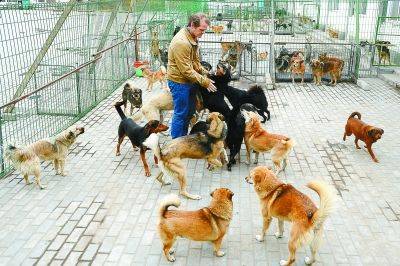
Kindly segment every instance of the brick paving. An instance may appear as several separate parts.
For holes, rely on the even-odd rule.
[[[157,206],[161,198],[170,193],[178,193],[178,185],[175,180],[171,186],[161,186],[154,177],[158,170],[153,164],[151,152],[146,153],[152,172],[152,177],[145,177],[138,150],[134,152],[127,140],[123,143],[121,156],[115,156],[115,151],[119,118],[112,105],[121,92],[120,88],[80,121],[87,129],[69,153],[66,168],[68,173],[66,177],[56,176],[51,164],[43,163],[43,182],[48,189],[40,190],[32,185],[27,186],[20,175],[14,173],[0,181],[0,265],[30,265],[35,264],[66,265],[113,264],[128,265],[169,265],[161,253],[161,245],[157,232]],[[336,212],[327,220],[324,236],[324,242],[319,252],[317,265],[400,265],[400,171],[398,167],[400,160],[399,118],[400,108],[400,92],[378,79],[365,79],[363,89],[352,84],[342,83],[335,87],[325,86],[281,84],[277,90],[267,92],[272,118],[265,126],[269,131],[284,134],[294,138],[297,144],[290,156],[288,167],[281,177],[284,181],[292,183],[317,201],[317,196],[304,186],[309,181],[318,177],[334,185],[340,198]],[[179,239],[176,243],[176,265],[278,265],[280,259],[288,256],[287,244],[290,225],[286,222],[284,237],[278,240],[273,236],[278,223],[273,221],[264,243],[258,243],[254,237],[261,230],[262,222],[258,200],[252,187],[243,180],[250,168],[243,163],[233,167],[232,173],[225,170],[207,171],[204,160],[187,160],[189,191],[203,196],[200,201],[182,199],[182,209],[196,209],[207,205],[210,199],[209,192],[218,187],[228,187],[234,191],[234,214],[229,231],[221,245],[226,254],[223,258],[214,258],[211,244]],[[356,110],[360,111],[365,121],[385,129],[382,140],[372,146],[381,163],[373,163],[365,149],[355,150],[353,136],[342,142],[345,122],[349,114]],[[296,265],[303,265],[304,256],[310,252],[303,247],[298,253]],[[261,156],[260,164],[271,165],[270,155]],[[242,148],[242,163],[246,157]]]

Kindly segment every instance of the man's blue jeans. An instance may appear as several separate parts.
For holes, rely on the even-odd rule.
[[[196,90],[192,84],[184,84],[178,83],[168,80],[168,86],[170,89],[172,95],[174,107],[174,111],[171,124],[171,133],[172,139],[182,136],[187,135],[188,131],[189,122],[191,118],[195,112],[195,106]]]

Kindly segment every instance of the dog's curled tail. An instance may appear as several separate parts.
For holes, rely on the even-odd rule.
[[[319,228],[324,222],[330,214],[334,211],[336,199],[337,197],[333,187],[322,181],[315,180],[308,183],[306,186],[313,190],[319,195],[320,199],[320,206],[318,210],[314,214],[312,217],[312,221],[314,228]]]
[[[156,133],[152,133],[143,143],[143,145],[151,149],[156,157],[160,160],[161,160],[161,149],[159,143],[159,137]]]
[[[358,119],[361,119],[361,114],[360,113],[356,111],[356,112],[351,113],[351,114],[348,119],[353,118],[354,118],[356,115]]]
[[[180,206],[181,202],[179,197],[175,194],[168,194],[170,195],[166,195],[161,201],[159,205],[159,215],[160,219],[164,218],[165,213],[167,210],[169,206],[173,206],[177,208]]]

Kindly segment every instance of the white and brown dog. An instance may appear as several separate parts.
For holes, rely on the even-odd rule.
[[[40,175],[41,177],[41,170],[40,161],[53,161],[56,173],[63,176],[67,176],[64,170],[65,163],[69,148],[75,143],[77,137],[85,132],[83,127],[77,127],[74,129],[68,129],[62,132],[53,138],[49,139],[42,139],[24,147],[16,147],[12,145],[8,146],[5,152],[5,157],[10,160],[14,167],[21,172],[24,177],[26,184],[30,184],[29,179],[29,175],[34,175],[38,186],[42,189],[46,187],[41,184]]]

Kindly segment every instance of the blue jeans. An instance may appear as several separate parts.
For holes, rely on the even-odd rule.
[[[168,86],[170,89],[172,95],[174,106],[174,111],[171,124],[171,133],[172,139],[182,136],[187,135],[188,131],[189,122],[191,118],[195,112],[195,106],[196,90],[192,84],[184,84],[178,83],[168,80]]]

